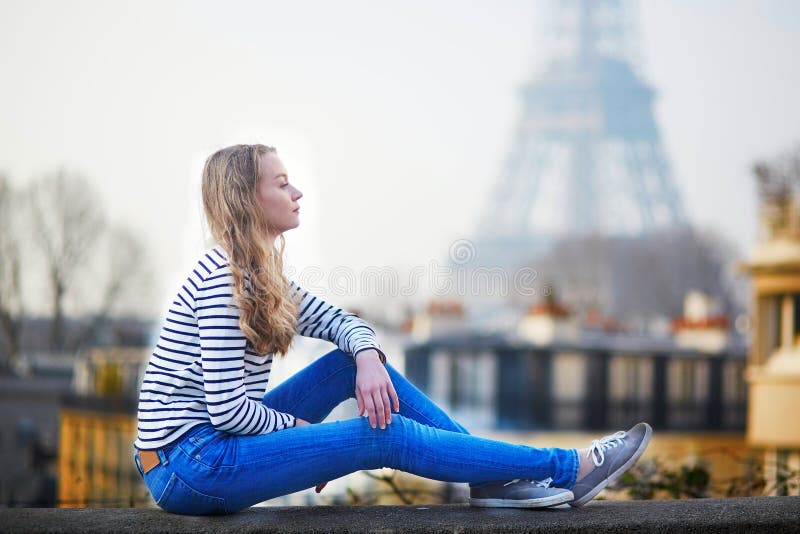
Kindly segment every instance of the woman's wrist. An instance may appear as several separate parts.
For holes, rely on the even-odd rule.
[[[366,348],[368,349],[363,349],[357,352],[354,356],[356,363],[366,360],[376,358],[383,364],[387,363],[386,362],[386,358],[384,353],[378,349],[374,348]]]

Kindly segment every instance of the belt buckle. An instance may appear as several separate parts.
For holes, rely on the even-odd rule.
[[[142,467],[145,474],[160,464],[160,458],[156,450],[139,450],[139,456]]]

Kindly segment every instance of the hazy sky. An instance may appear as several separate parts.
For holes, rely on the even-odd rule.
[[[499,174],[520,109],[518,89],[546,59],[538,34],[541,7],[534,1],[408,1],[186,2],[36,1],[0,1],[0,168],[19,186],[59,165],[86,174],[98,188],[112,219],[136,226],[151,252],[160,294],[169,292],[203,243],[200,223],[199,176],[204,158],[227,144],[260,142],[277,146],[292,180],[303,192],[300,228],[287,234],[290,262],[301,267],[391,265],[402,269],[445,258],[451,241],[472,236],[477,216]],[[795,55],[800,48],[800,2],[793,0],[648,0],[639,5],[640,54],[647,82],[657,88],[656,116],[684,203],[693,222],[723,232],[749,253],[755,240],[755,192],[749,167],[756,158],[771,157],[800,143],[800,69]]]

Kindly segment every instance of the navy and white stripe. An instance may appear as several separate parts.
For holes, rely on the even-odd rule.
[[[194,426],[209,421],[219,430],[242,435],[264,434],[296,426],[294,415],[275,410],[262,403],[273,359],[273,353],[259,355],[254,351],[239,327],[240,310],[235,306],[232,291],[233,282],[227,255],[222,247],[216,245],[200,258],[179,290],[168,311],[141,385],[138,409],[138,434],[134,445],[140,449],[157,449],[174,441]],[[298,302],[299,315],[296,330],[299,335],[329,340],[351,356],[367,348],[379,349],[373,329],[361,319],[309,294],[292,281],[290,287],[291,296]]]

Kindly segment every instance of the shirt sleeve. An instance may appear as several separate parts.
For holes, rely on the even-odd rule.
[[[376,339],[376,334],[372,327],[360,318],[328,303],[318,297],[311,295],[290,279],[290,293],[292,297],[298,304],[299,314],[296,329],[297,333],[303,336],[323,339],[336,344],[338,348],[354,357],[358,352],[368,349],[374,349],[386,358]]]
[[[231,275],[220,277],[214,275],[219,273],[211,273],[198,290],[196,298],[196,312],[199,330],[203,383],[206,405],[211,422],[216,429],[234,434],[245,435],[264,434],[296,426],[296,420],[293,415],[272,409],[260,402],[247,397],[244,362],[247,340],[239,326],[240,310],[236,307],[232,291],[232,279]]]

